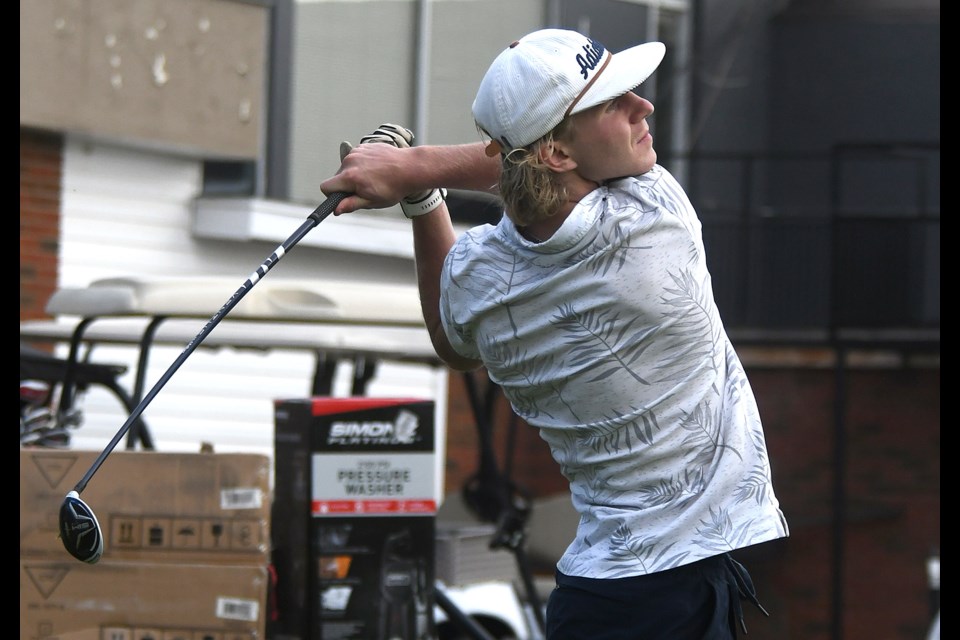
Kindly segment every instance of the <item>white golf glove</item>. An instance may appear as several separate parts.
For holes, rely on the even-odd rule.
[[[400,206],[405,216],[412,219],[430,212],[438,208],[444,202],[446,195],[446,189],[436,188],[431,190],[409,195],[401,199]],[[390,144],[397,148],[409,148],[414,138],[413,132],[406,128],[395,124],[384,123],[371,134],[363,136],[360,140],[360,144],[375,143],[381,143]],[[349,142],[342,142],[340,146],[340,156],[341,162],[353,147]]]

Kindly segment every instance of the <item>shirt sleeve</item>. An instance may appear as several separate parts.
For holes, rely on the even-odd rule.
[[[468,319],[463,318],[467,305],[458,305],[457,298],[462,293],[455,284],[452,276],[454,248],[445,259],[440,278],[440,296],[439,309],[441,321],[444,331],[451,346],[458,354],[466,358],[477,360],[481,359]]]

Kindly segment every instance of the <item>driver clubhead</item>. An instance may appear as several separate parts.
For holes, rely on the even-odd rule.
[[[103,552],[103,539],[99,524],[92,510],[79,496],[78,492],[74,490],[68,493],[61,506],[59,516],[60,537],[65,548],[71,555],[81,561],[91,564],[97,563]]]

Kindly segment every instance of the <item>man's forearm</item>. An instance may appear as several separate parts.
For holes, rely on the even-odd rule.
[[[361,144],[350,152],[342,161],[340,171],[320,184],[322,192],[327,195],[336,192],[351,194],[337,206],[336,215],[360,209],[383,208],[395,205],[406,196],[439,187],[496,193],[500,169],[499,157],[491,158],[485,155],[483,143],[456,145],[431,145],[400,149],[388,144]]]
[[[474,369],[480,366],[480,362],[464,358],[453,349],[443,329],[439,307],[441,273],[446,255],[457,239],[446,206],[441,207],[412,221],[416,259],[417,280],[424,320],[434,348],[438,355],[450,368],[461,371]]]
[[[483,143],[471,143],[458,145],[430,145],[411,148],[409,153],[415,166],[409,173],[409,179],[418,190],[439,187],[493,193],[498,193],[497,184],[501,168],[499,156],[487,157]]]

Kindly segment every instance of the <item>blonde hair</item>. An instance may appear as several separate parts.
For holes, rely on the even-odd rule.
[[[520,228],[545,219],[555,214],[568,200],[567,190],[560,174],[546,166],[540,159],[539,151],[541,146],[551,144],[554,140],[569,135],[571,130],[570,118],[565,118],[560,124],[542,138],[527,146],[513,149],[501,156],[502,166],[499,181],[499,194],[504,204],[506,215]]]

